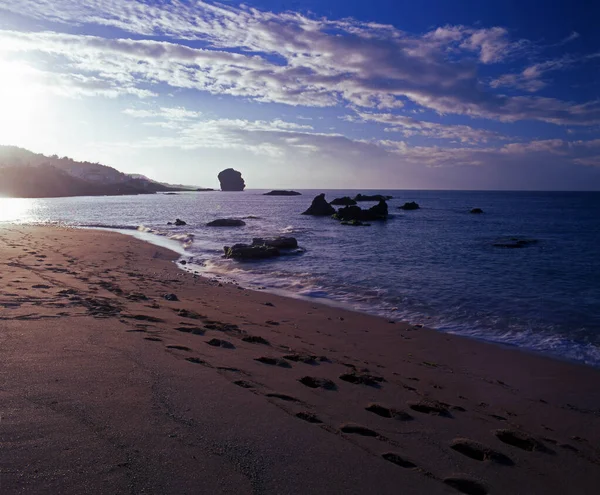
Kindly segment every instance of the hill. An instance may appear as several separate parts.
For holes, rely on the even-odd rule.
[[[185,189],[180,187],[162,184],[141,176],[131,176],[115,169],[98,163],[79,162],[67,157],[60,158],[55,155],[50,157],[13,146],[0,146],[0,196],[15,197],[51,197],[148,194]]]

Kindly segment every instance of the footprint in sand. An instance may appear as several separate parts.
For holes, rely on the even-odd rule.
[[[345,424],[340,427],[340,431],[344,433],[351,434],[355,434],[363,436],[372,437],[381,437],[378,433],[373,430],[363,426],[355,424]]]
[[[302,383],[302,384],[310,388],[322,388],[328,390],[336,390],[337,388],[336,384],[332,381],[328,379],[306,376],[298,380]]]
[[[228,349],[233,349],[236,347],[230,342],[225,340],[213,338],[205,343],[214,347],[218,347]]]
[[[254,388],[253,385],[246,381],[242,380],[237,380],[233,382],[234,384],[243,388],[245,388],[249,389]]]
[[[417,465],[405,459],[399,455],[395,453],[389,452],[391,453],[385,453],[381,456],[386,460],[403,468],[409,469],[416,468]]]
[[[190,357],[185,360],[194,364],[201,364],[206,365],[207,363],[201,359],[196,357]]]
[[[253,359],[264,364],[282,367],[285,368],[291,368],[291,365],[286,361],[282,359],[269,357],[261,357]]]
[[[285,394],[273,393],[270,393],[266,394],[266,397],[279,399],[288,402],[295,402],[299,403],[302,402],[298,399],[294,397]]]
[[[361,384],[370,386],[375,387],[379,387],[381,383],[385,381],[384,378],[372,375],[365,373],[361,373],[355,371],[351,373],[346,373],[342,374],[339,378],[344,381],[354,384]]]
[[[429,399],[424,399],[417,402],[408,402],[409,408],[419,413],[434,415],[451,418],[452,416],[448,410],[446,405],[435,400]]]
[[[368,405],[365,409],[368,411],[378,415],[385,418],[391,418],[403,421],[409,421],[414,419],[411,415],[403,411],[398,410],[394,409],[388,408],[379,404],[373,403]]]
[[[555,452],[548,448],[541,442],[528,434],[516,430],[504,429],[494,431],[495,436],[502,442],[517,448],[531,452],[536,451],[550,454],[554,454]]]
[[[140,321],[145,321],[157,323],[161,323],[165,321],[164,320],[160,318],[147,315],[123,315],[123,317],[133,319]]]
[[[191,349],[185,346],[179,345],[167,345],[166,348],[169,349],[185,351],[191,351]]]
[[[258,336],[247,336],[242,338],[242,341],[250,343],[260,344],[270,346],[270,342],[262,337]]]
[[[292,354],[288,355],[284,355],[283,358],[294,362],[300,362],[311,365],[318,365],[317,356],[308,355],[304,354]]]
[[[187,333],[191,333],[195,335],[204,335],[205,333],[204,329],[202,329],[198,327],[192,327],[194,326],[186,327],[188,326],[184,327],[176,327],[175,330],[180,332]]]
[[[309,412],[300,412],[295,415],[298,418],[313,424],[320,424],[324,423],[314,414]]]
[[[515,464],[509,457],[489,447],[469,439],[463,438],[458,438],[451,441],[450,448],[461,454],[478,461],[489,461],[502,465],[511,466]]]
[[[457,476],[451,476],[453,477],[448,477],[443,480],[444,483],[454,488],[458,491],[464,494],[469,495],[487,495],[488,491],[486,487],[481,483],[477,481],[470,479]]]

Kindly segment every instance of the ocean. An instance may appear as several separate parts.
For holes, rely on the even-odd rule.
[[[234,280],[246,287],[338,305],[392,319],[424,324],[437,330],[517,347],[600,367],[600,192],[528,192],[303,190],[300,196],[264,196],[262,190],[248,190],[241,193],[215,191],[133,196],[36,199],[0,199],[0,222],[65,225],[116,230],[175,249],[187,262],[185,269],[228,280]],[[389,220],[366,227],[342,226],[335,220],[301,215],[316,195],[324,191],[328,200],[361,193],[391,195]],[[304,254],[263,261],[242,263],[222,258],[223,246],[272,236],[294,236],[306,250]],[[215,218],[243,218],[246,227],[211,228],[204,225]],[[494,243],[512,238],[536,240],[522,249],[495,248]],[[421,209],[407,212],[397,208],[409,200],[419,202]],[[167,226],[177,218],[187,221],[184,227]],[[474,206],[484,209],[482,216],[469,213]],[[365,208],[375,203],[358,203]]]

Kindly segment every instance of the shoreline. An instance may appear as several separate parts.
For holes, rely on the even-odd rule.
[[[321,304],[332,308],[341,309],[365,315],[392,320],[397,323],[413,326],[421,325],[429,330],[445,335],[450,335],[525,353],[550,359],[600,370],[600,363],[594,364],[578,359],[557,353],[552,353],[496,339],[475,335],[463,334],[453,331],[445,331],[433,326],[428,326],[425,322],[430,317],[425,317],[417,323],[405,319],[386,316],[357,307],[350,302],[340,301],[330,297],[314,297],[301,295],[289,290],[272,288],[266,286],[262,289],[245,285],[244,289],[258,292],[262,292],[314,304]],[[178,262],[189,256],[181,242],[152,232],[141,231],[134,228],[126,229],[119,229],[108,227],[85,226],[87,227],[72,227],[94,230],[103,230],[133,237],[144,242],[170,250],[177,255],[176,266],[182,271],[200,276],[213,281],[217,280],[238,285],[248,282],[222,272],[195,270],[199,265],[183,265]]]
[[[591,493],[600,483],[600,374],[595,368],[402,323],[389,323],[388,319],[222,283],[178,269],[175,252],[122,234],[98,230],[0,225],[0,285],[0,346],[6,386],[2,389],[4,440],[12,452],[1,472],[4,492],[121,493],[125,491],[161,493],[396,493],[400,485],[406,493],[506,493]]]

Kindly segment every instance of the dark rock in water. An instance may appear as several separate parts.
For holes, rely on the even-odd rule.
[[[164,294],[164,299],[168,301],[179,301],[178,296],[175,294],[171,293],[169,294]]]
[[[500,239],[493,244],[494,247],[505,248],[522,248],[530,246],[538,243],[538,240],[534,239],[519,238],[515,237]]]
[[[245,187],[245,183],[240,172],[230,168],[224,170],[218,174],[218,178],[220,182],[222,192],[223,191],[243,191]]]
[[[414,202],[407,202],[403,205],[399,207],[399,209],[406,210],[415,210],[420,209],[420,207],[417,203],[413,201]]]
[[[483,212],[484,211],[480,208],[473,208],[470,212],[470,213],[475,214],[482,214]]]
[[[249,260],[266,259],[280,256],[280,250],[272,246],[261,245],[236,244],[230,247],[228,246],[224,246],[225,257],[230,258],[244,260]]]
[[[197,188],[196,191],[199,192],[207,192],[214,191],[214,189],[212,188]]]
[[[306,211],[302,213],[303,215],[322,216],[330,216],[336,213],[335,209],[325,200],[325,194],[323,193],[314,198],[310,207]]]
[[[337,198],[330,202],[331,205],[342,206],[351,206],[356,205],[356,201],[348,196],[344,196],[346,197]]]
[[[173,222],[167,222],[167,225],[173,225]]]
[[[253,238],[252,245],[263,245],[273,247],[280,249],[294,249],[298,248],[298,243],[296,238],[290,237],[278,237],[273,239]]]
[[[349,206],[339,209],[335,215],[334,213],[334,218],[346,222],[360,222],[367,221],[386,220],[388,216],[388,207],[385,200],[381,200],[378,204],[366,210],[361,209],[359,206]]]
[[[179,263],[183,265],[185,265],[188,263],[184,260],[180,260]]]
[[[164,195],[178,195],[178,193],[171,192],[168,192],[164,193]]]
[[[177,226],[184,226],[188,224],[184,221],[180,219],[176,219],[175,223],[173,223]]]
[[[303,253],[305,250],[299,247],[296,239],[292,237],[278,237],[273,239],[254,238],[252,244],[237,244],[231,247],[225,246],[224,249],[226,258],[230,258],[242,260],[264,259],[281,256],[281,255],[298,254]]]
[[[354,201],[360,202],[369,201],[386,201],[394,198],[392,196],[376,195],[368,195],[358,194],[354,199]]]
[[[264,195],[271,196],[294,196],[301,195],[301,193],[295,191],[281,190],[273,190],[273,191],[266,193],[262,194]]]
[[[213,227],[231,227],[244,226],[247,224],[243,221],[238,219],[217,219],[206,224],[206,226]]]
[[[352,226],[371,226],[371,224],[362,222],[363,221],[356,220],[353,220],[349,221],[343,221],[342,220],[341,225]]]

